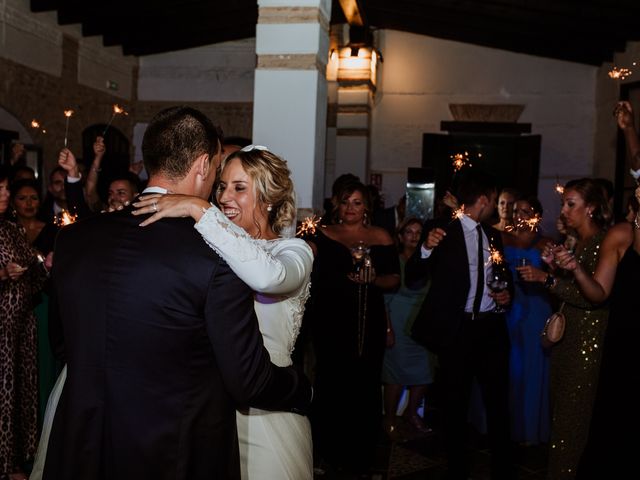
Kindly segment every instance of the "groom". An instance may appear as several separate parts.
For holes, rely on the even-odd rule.
[[[51,316],[51,336],[56,352],[68,365],[68,375],[53,422],[44,471],[44,479],[224,479],[240,477],[235,415],[236,407],[249,405],[267,409],[299,411],[307,408],[312,394],[307,379],[292,369],[273,366],[264,347],[253,308],[253,293],[204,242],[189,219],[165,219],[148,228],[139,228],[140,219],[125,211],[97,216],[64,228],[58,236],[55,252]],[[208,199],[220,159],[220,139],[210,119],[190,107],[174,107],[159,112],[150,123],[143,139],[143,157],[150,176],[148,191],[182,193]]]

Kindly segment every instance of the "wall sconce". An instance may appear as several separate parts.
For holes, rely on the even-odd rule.
[[[382,62],[382,57],[379,51],[370,46],[362,45],[347,45],[347,46],[332,50],[329,56],[329,61],[327,67],[327,79],[335,81],[354,83],[370,83],[375,86],[377,82],[377,75],[378,63]]]

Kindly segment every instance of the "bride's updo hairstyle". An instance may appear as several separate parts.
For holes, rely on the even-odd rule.
[[[255,193],[257,201],[271,207],[268,218],[269,224],[276,234],[280,234],[285,228],[295,224],[296,218],[295,192],[286,161],[269,151],[264,147],[251,145],[228,156],[221,164],[222,171],[229,162],[236,158],[240,160],[244,171],[254,180]]]

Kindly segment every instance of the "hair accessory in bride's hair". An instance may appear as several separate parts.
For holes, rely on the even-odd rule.
[[[254,150],[267,151],[268,151],[268,148],[264,146],[260,145],[258,145],[250,144],[241,149],[240,151],[245,152],[249,152]]]

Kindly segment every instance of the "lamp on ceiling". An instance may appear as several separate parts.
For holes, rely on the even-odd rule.
[[[368,28],[364,27],[351,26],[349,29],[349,39],[346,44],[330,52],[329,64],[327,72],[328,80],[336,80],[340,82],[347,82],[354,85],[368,83],[375,86],[377,82],[377,76],[378,64],[383,61],[382,56],[378,50],[373,46],[373,38],[371,32]]]

